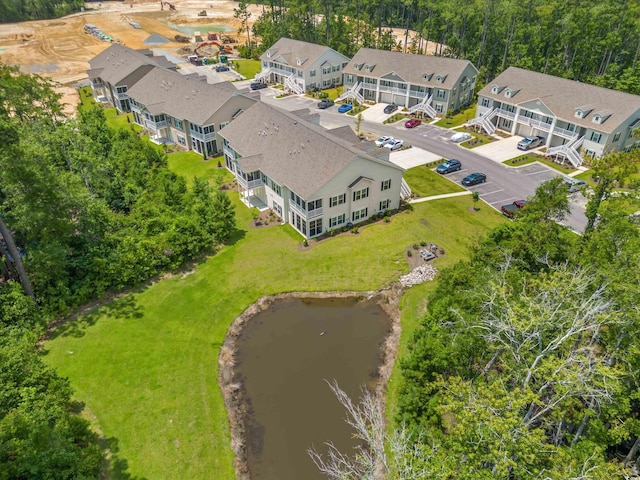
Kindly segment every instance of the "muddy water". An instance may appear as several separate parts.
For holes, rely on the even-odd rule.
[[[331,441],[343,451],[353,448],[352,431],[344,422],[345,412],[324,380],[334,380],[353,398],[359,397],[360,385],[373,383],[380,359],[380,348],[390,327],[390,320],[383,310],[373,302],[358,302],[353,299],[287,299],[277,301],[269,309],[258,314],[247,323],[237,343],[237,371],[241,376],[252,411],[247,420],[248,462],[252,480],[303,480],[326,479],[319,472],[306,452],[312,446],[325,453],[324,442]]]

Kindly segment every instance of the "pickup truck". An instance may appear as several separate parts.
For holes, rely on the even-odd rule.
[[[503,205],[501,208],[501,213],[502,213],[509,218],[513,218],[513,217],[517,211],[525,206],[526,202],[526,201],[522,200],[518,200],[508,205]]]

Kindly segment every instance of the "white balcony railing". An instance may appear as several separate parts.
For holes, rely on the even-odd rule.
[[[252,180],[248,180],[243,177],[239,174],[237,177],[238,184],[245,188],[247,190],[257,188],[263,185],[263,183],[261,179]]]
[[[575,137],[577,132],[557,127],[553,129],[553,134],[567,139],[571,139]]]
[[[378,90],[382,93],[390,93],[397,94],[406,95],[407,91],[407,88],[401,88],[384,86],[380,86]]]
[[[306,218],[307,216],[307,219],[312,219],[323,215],[323,210],[322,208],[318,208],[307,212]]]
[[[507,110],[503,109],[497,109],[496,112],[497,116],[508,119],[513,120],[515,117],[515,112],[511,112]]]
[[[202,134],[196,131],[192,130],[190,130],[190,135],[194,138],[198,139],[205,142],[208,141],[215,140],[216,136],[215,132],[210,133],[206,134]]]
[[[152,130],[158,130],[167,126],[167,122],[166,121],[156,122],[145,119],[145,127]]]

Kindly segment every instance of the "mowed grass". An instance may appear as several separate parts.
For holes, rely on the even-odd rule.
[[[253,79],[257,73],[261,72],[261,63],[259,60],[241,59],[233,60],[234,70],[241,75],[247,79]]]
[[[409,269],[402,255],[408,245],[424,240],[443,246],[448,254],[433,263],[438,268],[449,266],[466,256],[476,239],[504,219],[489,207],[473,213],[468,198],[451,198],[417,204],[414,211],[398,214],[388,223],[381,222],[361,229],[359,235],[343,234],[321,242],[310,242],[311,249],[300,249],[302,239],[287,225],[256,229],[251,226],[251,211],[240,203],[236,191],[230,196],[236,207],[238,231],[233,242],[200,264],[191,272],[174,274],[60,328],[46,345],[48,362],[70,379],[77,399],[85,403],[97,426],[113,447],[115,459],[128,463],[127,475],[151,479],[202,478],[229,479],[234,477],[226,412],[218,385],[218,352],[232,320],[262,295],[292,291],[369,290],[385,286]],[[403,301],[404,346],[420,309],[423,286],[409,290]],[[176,162],[172,166],[181,172],[190,172],[193,167]],[[116,474],[111,478],[125,478]]]
[[[192,151],[186,152],[178,152],[167,154],[169,167],[172,171],[177,172],[185,178],[190,186],[195,176],[196,177],[207,180],[212,185],[219,181],[221,183],[229,182],[234,178],[232,173],[224,167],[224,159],[222,156],[211,158],[204,160],[202,155]],[[221,165],[220,169],[217,165]]]
[[[404,172],[403,177],[409,185],[413,193],[418,197],[425,197],[450,193],[461,192],[466,189],[449,180],[445,177],[422,165],[408,169]]]

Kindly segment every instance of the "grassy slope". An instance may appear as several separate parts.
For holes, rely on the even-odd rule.
[[[464,191],[465,189],[443,176],[424,166],[418,166],[405,171],[403,175],[406,181],[409,185],[413,193],[418,197],[425,197]]]
[[[261,63],[259,60],[240,59],[236,60],[233,60],[234,66],[234,70],[241,75],[245,77],[245,79],[253,79],[257,73],[261,72]]]
[[[404,248],[418,241],[431,241],[443,246],[448,254],[434,264],[439,268],[452,264],[464,256],[475,238],[503,220],[493,209],[485,208],[475,213],[470,212],[468,198],[454,198],[416,205],[415,212],[398,214],[389,224],[381,223],[361,229],[358,235],[342,235],[323,242],[311,242],[312,249],[299,250],[300,238],[289,225],[255,229],[250,227],[250,210],[239,204],[237,194],[231,193],[237,208],[239,233],[237,241],[197,266],[195,273],[183,276],[179,274],[158,282],[68,326],[47,344],[49,362],[70,378],[78,399],[86,403],[104,434],[119,451],[115,456],[129,462],[129,473],[151,479],[174,478],[233,478],[232,459],[225,408],[217,384],[217,354],[230,322],[261,295],[293,290],[357,290],[376,289],[394,280],[408,269],[403,257]],[[404,320],[407,331],[415,327],[415,315],[423,287],[417,287],[406,294]],[[187,173],[195,167],[175,162],[171,166]],[[406,332],[402,341],[406,345]]]

